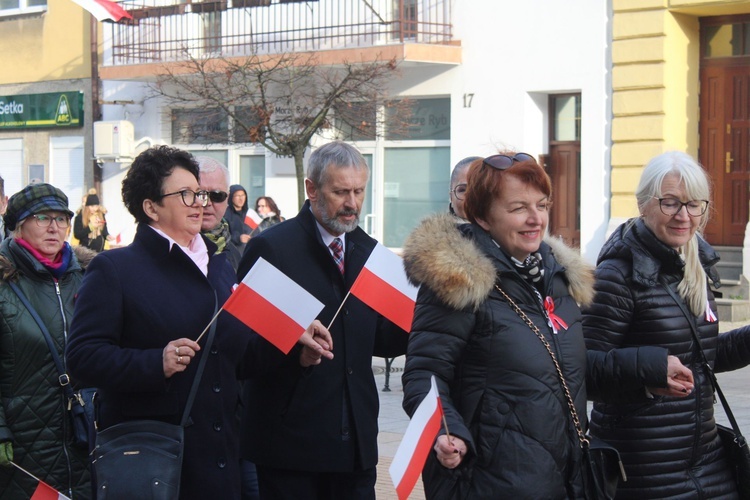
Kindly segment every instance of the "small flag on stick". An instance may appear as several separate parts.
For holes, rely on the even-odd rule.
[[[411,493],[420,475],[440,429],[441,419],[443,412],[434,375],[431,378],[431,388],[414,413],[395,455],[389,470],[393,483],[396,489],[399,500],[406,500]]]
[[[410,332],[418,288],[409,283],[403,265],[403,259],[378,242],[373,250],[350,290],[350,292],[372,308],[406,331]]]
[[[10,464],[34,480],[38,483],[36,488],[29,500],[72,500],[65,495],[64,495],[25,469],[14,462],[11,461]]]
[[[323,304],[312,295],[264,259],[259,258],[226,302],[222,309],[230,313],[282,351],[287,354],[324,307]]]
[[[263,220],[261,216],[256,212],[252,209],[248,209],[246,216],[245,215],[244,223],[252,229],[256,229]]]

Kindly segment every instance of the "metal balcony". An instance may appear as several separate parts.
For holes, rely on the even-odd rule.
[[[134,19],[104,26],[104,66],[135,65],[183,61],[188,56],[240,57],[254,54],[266,54],[364,48],[403,44],[452,45],[451,0],[320,0],[308,1],[286,0],[126,0],[119,3],[132,14]]]

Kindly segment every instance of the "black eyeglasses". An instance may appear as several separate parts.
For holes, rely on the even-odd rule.
[[[182,201],[186,206],[190,207],[194,205],[197,199],[200,207],[204,207],[208,206],[209,196],[208,192],[204,190],[196,191],[187,190],[183,190],[171,193],[164,194],[159,198],[163,198],[169,196],[177,195],[177,194],[181,195]]]
[[[505,154],[499,154],[488,157],[483,160],[483,164],[499,170],[505,170],[512,166],[516,162],[521,162],[530,160],[536,162],[536,160],[531,155],[524,153],[518,153],[513,156],[503,155]]]
[[[60,215],[58,216],[52,216],[44,214],[33,214],[31,217],[35,219],[37,226],[43,228],[47,228],[51,226],[53,219],[59,228],[67,228],[70,223],[69,217]]]
[[[706,200],[691,200],[687,202],[682,202],[674,198],[656,198],[659,202],[660,210],[664,215],[673,216],[677,215],[682,209],[682,207],[685,207],[688,215],[692,217],[698,217],[703,215],[706,211],[710,202]]]
[[[466,183],[462,183],[457,185],[450,191],[458,200],[463,200],[466,192],[467,190],[467,185]]]
[[[227,200],[228,196],[228,193],[223,191],[217,191],[207,191],[208,197],[212,203],[221,203]]]

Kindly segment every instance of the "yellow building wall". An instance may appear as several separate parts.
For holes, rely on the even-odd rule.
[[[699,142],[699,58],[700,54],[699,17],[745,13],[750,12],[750,0],[613,0],[612,81],[612,139],[611,218],[625,218],[638,215],[634,193],[643,167],[652,157],[669,150],[683,150],[697,158]]]
[[[0,18],[0,51],[3,55],[3,71],[0,71],[0,85],[6,84],[87,78],[91,75],[90,60],[90,15],[77,4],[69,0],[48,0],[48,10],[44,14],[4,18]]]

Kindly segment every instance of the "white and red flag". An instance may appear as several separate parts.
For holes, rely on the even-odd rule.
[[[90,13],[99,21],[111,20],[112,21],[117,22],[124,18],[132,19],[131,15],[117,3],[111,0],[72,0]]]
[[[249,208],[245,217],[244,223],[253,229],[257,228],[263,219],[255,210]]]
[[[350,290],[353,295],[406,331],[410,331],[413,318],[415,302],[417,297],[418,288],[409,283],[404,268],[402,259],[379,242],[373,250]]]
[[[407,499],[411,493],[420,475],[440,428],[443,412],[434,375],[431,378],[431,388],[414,413],[406,430],[389,469],[399,500]]]
[[[312,295],[264,259],[259,258],[226,302],[222,309],[230,313],[282,351],[287,354],[324,307],[323,304]]]
[[[43,482],[44,481],[39,481],[38,485],[33,494],[30,498],[30,500],[71,500],[70,498],[64,495],[49,485]]]

